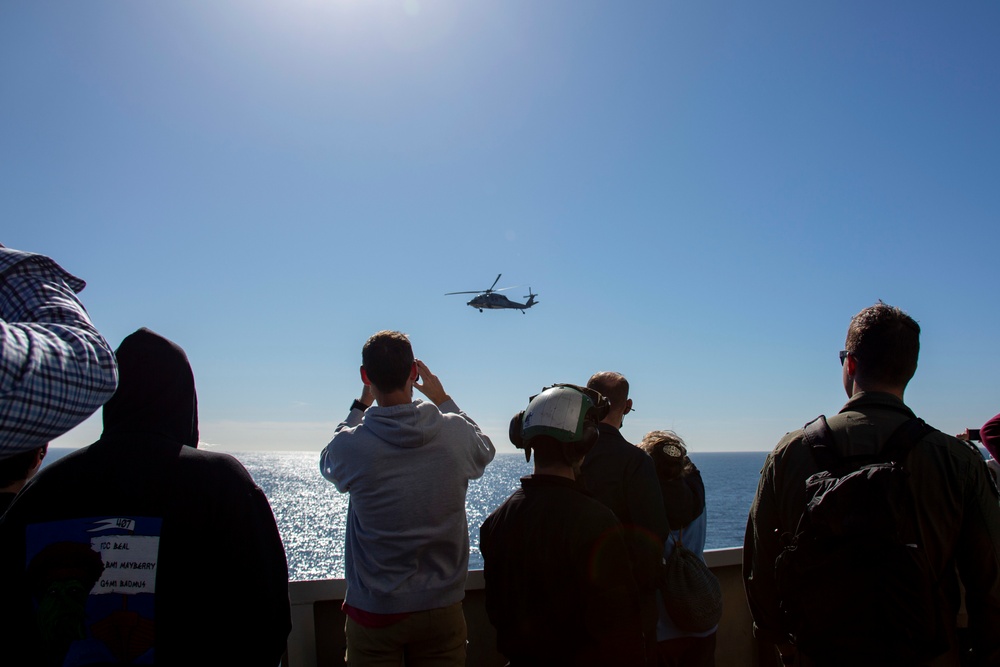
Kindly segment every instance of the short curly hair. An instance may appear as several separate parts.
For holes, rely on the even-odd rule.
[[[905,386],[913,376],[917,368],[920,328],[916,321],[902,310],[880,301],[876,304],[864,309],[852,318],[847,335],[845,348],[855,359],[862,373],[871,379],[880,382]]]
[[[388,392],[404,388],[409,377],[414,363],[414,357],[411,344],[405,333],[383,330],[372,335],[365,343],[362,353],[362,364],[369,379],[379,391]]]

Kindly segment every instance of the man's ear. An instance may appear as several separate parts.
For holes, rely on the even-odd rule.
[[[32,468],[38,469],[40,468],[44,459],[47,454],[48,450],[48,444],[45,444],[37,450],[36,455],[36,460]]]
[[[416,381],[419,376],[419,372],[417,366],[416,361],[414,361],[411,368],[409,379],[411,383]]]
[[[362,365],[359,370],[363,384],[368,385],[366,386],[371,386],[372,384],[367,375],[365,368]]]

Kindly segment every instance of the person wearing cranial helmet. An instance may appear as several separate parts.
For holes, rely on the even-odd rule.
[[[539,436],[548,436],[566,446],[567,457],[575,462],[576,458],[572,450],[585,449],[583,456],[587,454],[596,442],[599,434],[597,425],[607,415],[610,405],[607,399],[595,390],[568,384],[558,384],[545,388],[540,394],[530,397],[528,408],[515,416],[511,423],[509,436],[516,447],[524,449],[526,461],[530,461],[531,448],[529,441]]]
[[[480,532],[480,549],[484,562],[486,608],[490,620],[496,629],[498,650],[509,660],[510,667],[559,664],[576,667],[607,665],[637,666],[645,664],[638,589],[633,578],[622,525],[612,511],[590,496],[577,479],[580,464],[597,439],[597,424],[607,415],[608,400],[598,392],[571,384],[549,385],[530,399],[527,407],[512,418],[509,431],[510,442],[525,452],[527,461],[534,457],[533,473],[521,478],[519,488],[483,522]]]

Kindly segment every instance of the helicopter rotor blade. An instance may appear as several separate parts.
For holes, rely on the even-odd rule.
[[[479,294],[483,292],[480,290],[475,290],[473,291],[463,291],[457,292],[445,293],[445,295],[469,294]]]
[[[488,292],[493,291],[493,289],[499,280],[502,274],[498,274],[497,278],[491,286],[487,291]]]

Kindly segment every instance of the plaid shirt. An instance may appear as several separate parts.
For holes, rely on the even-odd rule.
[[[68,273],[47,257],[6,248],[0,245],[0,459],[41,446],[84,421],[111,397],[117,386],[117,367],[113,351],[92,323],[76,293],[84,288],[84,282]]]

